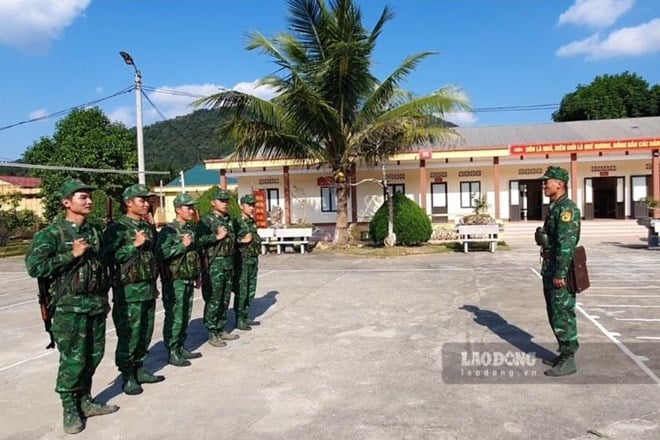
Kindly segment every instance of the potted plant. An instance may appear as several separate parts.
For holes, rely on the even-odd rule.
[[[660,200],[650,196],[644,198],[640,200],[644,206],[646,206],[648,210],[648,216],[654,219],[660,219]]]

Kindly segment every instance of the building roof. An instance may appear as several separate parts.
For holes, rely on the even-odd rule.
[[[660,137],[660,116],[650,117],[562,122],[553,123],[492,126],[458,127],[454,129],[458,136],[453,136],[431,145],[421,145],[395,155],[396,160],[419,160],[422,151],[434,152],[433,158],[510,156],[510,148],[533,144],[556,143],[573,143],[607,141],[613,142],[627,140],[652,139],[656,142]],[[272,159],[258,157],[248,160],[238,161],[230,155],[223,158],[205,160],[206,165],[213,171],[220,169],[274,167],[303,163],[286,158]]]
[[[0,175],[0,181],[5,182],[11,185],[16,186],[23,188],[38,188],[41,184],[41,178],[18,176],[4,176]]]
[[[488,148],[499,146],[507,147],[511,145],[557,142],[581,142],[588,141],[654,138],[660,137],[660,117],[643,117],[641,118],[631,118],[562,122],[555,123],[472,127],[455,128],[461,138],[452,139],[445,142],[444,146],[432,146],[431,149],[442,149],[448,147],[461,150]]]
[[[204,162],[196,165],[188,170],[184,171],[184,182],[185,186],[207,186],[218,185],[220,182],[220,176],[218,170],[207,170]],[[181,187],[181,178],[177,176],[177,178],[166,184],[164,188]],[[226,182],[230,185],[237,183],[237,179],[233,177],[228,177]]]

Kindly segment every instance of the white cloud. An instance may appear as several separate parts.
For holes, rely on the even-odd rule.
[[[123,123],[126,127],[131,127],[135,125],[135,107],[120,107],[113,110],[108,116],[109,120],[113,122],[118,122]]]
[[[575,2],[570,8],[560,15],[558,22],[559,25],[567,24],[584,25],[594,28],[603,28],[612,25],[623,15],[633,7],[635,0],[575,0]]]
[[[195,100],[215,94],[227,88],[213,84],[190,84],[192,85],[168,86],[160,87],[153,91],[148,92],[147,96],[166,119],[170,119],[193,112],[196,108],[191,105]],[[257,86],[258,81],[253,82],[239,82],[231,89],[247,93],[265,99],[271,99],[276,95],[270,86]],[[128,126],[135,126],[135,108],[121,107],[111,112],[109,116],[110,120],[121,122]],[[149,125],[163,120],[160,114],[152,107],[150,103],[143,99],[143,125]]]
[[[70,25],[80,15],[84,12],[91,0],[0,0],[0,43],[28,52],[43,52],[49,49],[52,40],[58,38],[64,29]]]
[[[258,80],[251,83],[247,82],[241,82],[235,85],[232,90],[234,90],[250,94],[266,100],[270,100],[276,96],[276,93],[273,87],[264,85],[258,86]]]
[[[634,27],[622,28],[614,31],[604,39],[597,33],[585,39],[572,42],[558,49],[556,55],[560,57],[566,57],[584,55],[590,60],[595,60],[618,57],[629,56],[636,56],[652,54],[660,51],[660,18],[656,18],[647,23]]]
[[[444,115],[444,119],[462,127],[465,126],[469,126],[475,124],[478,118],[476,114],[472,112],[464,111],[459,111],[455,112],[449,112]]]
[[[32,119],[39,119],[44,117],[48,115],[47,109],[43,108],[40,108],[29,113],[29,118]]]

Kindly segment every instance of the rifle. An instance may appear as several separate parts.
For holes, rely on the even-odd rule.
[[[41,312],[42,319],[44,323],[44,327],[50,338],[50,342],[46,347],[46,349],[51,349],[55,348],[54,336],[51,329],[52,325],[52,316],[49,307],[51,300],[51,295],[49,291],[50,283],[50,278],[46,277],[37,277],[38,287],[38,296]]]
[[[114,286],[119,283],[116,264],[108,258],[107,264],[108,274],[110,281],[110,285]],[[108,195],[106,202],[106,217],[105,219],[106,229],[113,223],[112,198]],[[113,288],[113,296],[115,292]]]

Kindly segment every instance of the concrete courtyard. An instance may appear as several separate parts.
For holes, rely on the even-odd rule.
[[[108,320],[106,355],[96,375],[93,391],[99,399],[122,407],[116,414],[90,419],[79,439],[416,439],[660,439],[660,252],[647,250],[639,237],[603,237],[586,241],[593,287],[579,296],[578,319],[581,349],[578,355],[578,374],[564,378],[545,378],[541,358],[551,356],[556,346],[544,310],[537,248],[527,239],[511,240],[509,250],[384,258],[360,258],[324,253],[268,255],[261,259],[257,298],[251,311],[263,323],[224,348],[209,347],[201,320],[202,302],[198,289],[187,345],[205,355],[186,369],[168,366],[162,340],[162,308],[160,304],[148,368],[166,376],[165,383],[145,386],[140,396],[123,395],[114,362],[116,338],[112,321]],[[61,430],[61,407],[54,389],[57,365],[57,351],[43,349],[48,341],[41,322],[36,297],[36,282],[26,275],[21,258],[0,259],[0,427],[0,439],[48,439],[71,438]],[[501,364],[491,361],[499,354],[525,361]]]

